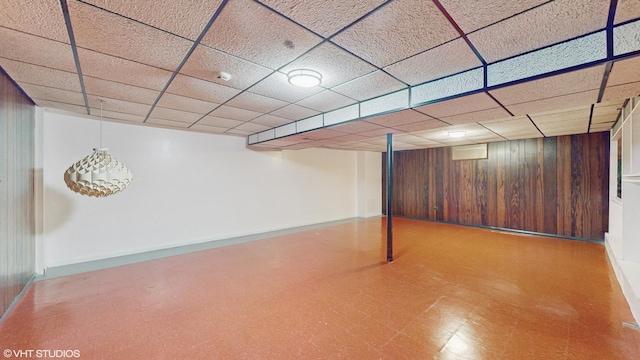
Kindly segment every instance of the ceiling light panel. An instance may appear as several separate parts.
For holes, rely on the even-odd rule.
[[[261,113],[248,110],[231,107],[232,106],[222,105],[209,114],[218,117],[231,119],[245,121],[249,121],[256,118],[261,115]]]
[[[329,36],[340,30],[359,18],[363,16],[384,2],[384,0],[352,0],[325,2],[323,1],[310,1],[304,2],[300,0],[258,0],[262,3],[311,30],[325,37]]]
[[[69,10],[77,46],[172,71],[178,66],[192,45],[190,41],[154,28],[133,21],[80,2],[69,2]]]
[[[367,122],[377,124],[383,126],[389,127],[393,127],[432,120],[432,118],[419,112],[409,109],[400,111],[388,114],[367,119]]]
[[[109,81],[88,76],[84,76],[83,79],[85,87],[85,90],[88,95],[99,96],[129,101],[151,105],[156,99],[158,95],[158,91],[130,85]]]
[[[162,90],[172,75],[172,72],[125,59],[100,53],[94,51],[78,48],[78,55],[80,60],[83,76],[90,76],[115,82],[147,88],[149,89]]]
[[[53,88],[58,88],[77,92],[81,92],[79,80],[77,74],[70,72],[63,71],[35,65],[28,64],[7,59],[0,58],[0,66],[10,75],[12,79],[20,84],[25,83],[40,85]]]
[[[500,106],[492,98],[485,93],[479,93],[459,98],[444,101],[416,108],[416,110],[436,118],[438,118],[461,114],[469,113],[481,110],[491,109]]]
[[[640,50],[640,21],[635,21],[635,22],[622,25],[614,28],[614,55],[619,55],[628,53]]]
[[[241,89],[251,86],[272,73],[272,70],[266,68],[205,46],[199,45],[194,51],[185,63],[180,72],[180,73],[226,86]],[[233,77],[228,81],[218,78],[218,73],[221,71],[229,72]]]
[[[225,128],[230,129],[228,128],[233,128],[245,122],[243,121],[224,118],[208,115],[203,118],[199,121],[197,125],[203,125],[217,127]]]
[[[289,123],[291,123],[291,120],[283,118],[268,114],[264,114],[250,121],[253,123],[264,125],[271,127],[275,127],[283,125]]]
[[[284,107],[274,111],[270,114],[274,115],[292,120],[298,120],[313,116],[319,113],[318,111],[312,110],[295,104],[291,104]]]
[[[210,82],[195,78],[178,74],[171,83],[166,91],[178,95],[216,103],[223,103],[239,93],[240,90]]]
[[[66,71],[75,72],[76,68],[74,57],[69,44],[51,40],[0,27],[0,57],[28,63]]]
[[[547,46],[591,32],[602,29],[606,26],[610,1],[604,1],[600,0],[591,2],[586,7],[583,0],[559,0],[550,2],[526,12],[507,19],[468,35],[469,39],[488,63],[493,62]]]
[[[221,0],[189,2],[187,5],[179,1],[170,0],[115,1],[109,0],[84,0],[85,2],[90,3],[99,7],[122,15],[149,25],[189,39],[194,40],[198,37],[212,16],[218,8],[221,2]]]
[[[276,69],[293,60],[320,42],[322,39],[289,20],[253,1],[245,0],[235,0],[228,3],[202,40],[203,44],[208,45],[225,52],[272,69]]]
[[[324,89],[319,86],[307,88],[296,87],[288,82],[287,75],[280,72],[275,72],[269,76],[250,88],[249,91],[258,94],[280,100],[293,103],[323,91]]]
[[[478,67],[483,65],[468,45],[461,37],[452,41],[448,42],[426,51],[420,53],[389,66],[385,67],[386,71],[403,81],[411,85],[415,85]],[[420,68],[420,72],[415,70]]]
[[[289,104],[283,101],[255,94],[248,92],[243,92],[237,96],[227,102],[226,105],[262,113],[267,113],[285,106]]]
[[[411,102],[412,106],[419,105],[423,103],[461,94],[482,88],[483,84],[483,69],[479,68],[445,78],[414,87],[411,94]]]
[[[281,72],[286,73],[296,69],[309,69],[318,72],[322,75],[322,87],[330,88],[376,70],[374,67],[332,44],[328,42],[325,42],[281,69]]]
[[[178,110],[186,111],[196,113],[203,115],[208,113],[219,105],[218,103],[215,103],[196,99],[173,94],[165,92],[160,99],[157,104],[157,106]]]
[[[2,10],[0,13],[0,23],[3,27],[12,29],[69,44],[69,37],[65,23],[64,18],[59,0],[42,0],[40,1],[20,1],[16,6],[16,2],[2,1]]]
[[[471,2],[463,0],[439,0],[445,9],[464,32],[468,33],[530,9],[543,3],[549,0],[522,0],[518,1],[508,0],[484,0]]]
[[[349,97],[361,101],[390,93],[407,87],[405,85],[382,71],[378,70],[365,75],[338,86],[332,88],[331,90]]]
[[[356,102],[355,100],[329,90],[327,90],[297,102],[298,105],[313,109],[314,110],[322,112],[327,112],[339,108],[352,104]]]
[[[640,2],[633,0],[618,0],[616,9],[615,20],[615,24],[618,24],[627,21],[635,19],[640,18]]]
[[[381,68],[441,44],[460,36],[446,18],[432,2],[426,2],[422,0],[407,0],[391,2],[352,26],[332,39],[337,44],[364,59]]]

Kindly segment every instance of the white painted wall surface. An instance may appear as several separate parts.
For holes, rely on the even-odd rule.
[[[43,122],[43,161],[44,206],[43,267],[51,267],[141,252],[354,217],[358,216],[358,201],[367,201],[372,198],[378,209],[365,212],[371,216],[380,214],[380,206],[371,189],[380,192],[381,180],[369,166],[380,167],[379,154],[364,155],[366,179],[358,183],[358,152],[316,149],[275,152],[258,152],[246,149],[245,138],[194,133],[103,121],[103,146],[133,171],[134,181],[124,192],[105,198],[91,198],[71,192],[63,182],[63,174],[70,165],[91,153],[94,147],[99,147],[100,121],[45,109]],[[364,198],[358,196],[358,186],[365,188]]]

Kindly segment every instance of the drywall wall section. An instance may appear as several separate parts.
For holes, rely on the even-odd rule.
[[[67,188],[63,180],[63,173],[72,164],[92,152],[100,143],[100,121],[46,109],[43,122],[44,243],[44,267],[51,267],[141,252],[354,217],[358,216],[358,152],[316,149],[275,152],[258,152],[246,149],[244,138],[178,131],[103,121],[103,147],[133,171],[133,183],[121,193],[105,198],[91,198],[74,193]],[[366,181],[378,181],[364,187],[379,189],[381,179],[367,176]]]

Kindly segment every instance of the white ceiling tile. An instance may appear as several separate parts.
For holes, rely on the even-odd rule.
[[[271,127],[275,127],[286,124],[291,122],[291,120],[272,115],[268,114],[265,114],[259,117],[250,121],[253,123],[264,125]]]
[[[525,116],[523,117],[516,117],[508,120],[502,121],[484,122],[480,124],[495,133],[507,138],[512,135],[520,133],[535,134],[539,134],[539,132],[534,125],[531,120]]]
[[[536,133],[530,133],[516,134],[505,136],[508,140],[514,140],[527,139],[540,138],[544,137],[543,135],[538,132]],[[554,136],[552,135],[545,135],[548,136]]]
[[[229,128],[233,128],[245,122],[245,121],[229,119],[212,116],[208,115],[201,119],[196,125],[204,125],[214,127]]]
[[[33,99],[37,98],[38,99],[61,103],[71,104],[81,106],[85,105],[83,94],[80,92],[66,90],[48,87],[26,83],[22,83],[22,88],[26,94]]]
[[[248,92],[243,92],[226,103],[226,105],[253,111],[264,113],[270,112],[288,105],[286,102],[279,100],[255,94]]]
[[[614,115],[607,115],[593,116],[591,121],[593,125],[594,124],[610,123],[615,122],[618,116],[617,114],[612,114]]]
[[[344,51],[333,44],[328,42],[323,43],[281,69],[281,72],[287,74],[292,70],[301,69],[309,69],[319,72],[322,76],[321,87],[330,88],[376,70],[373,66]]]
[[[81,65],[83,76],[90,76],[105,80],[158,90],[162,90],[169,80],[172,74],[172,72],[132,61],[92,51],[79,48],[78,53]]]
[[[149,118],[146,123],[149,124],[157,125],[161,127],[178,128],[185,129],[191,124],[183,122],[182,122],[163,119],[151,118]]]
[[[200,114],[177,110],[164,108],[156,106],[151,113],[150,118],[164,119],[169,120],[190,123],[188,124],[192,124],[203,116]]]
[[[415,85],[419,84],[481,66],[483,65],[467,44],[462,38],[459,38],[431,49],[396,63],[385,68],[386,71],[403,81],[411,85]]]
[[[584,0],[556,0],[477,31],[468,35],[469,39],[488,63],[560,42],[583,34],[602,29],[606,26],[610,1],[606,0],[597,0],[590,2],[589,6],[585,6]]]
[[[511,116],[507,111],[500,107],[496,107],[496,108],[477,111],[469,113],[456,115],[448,117],[443,117],[439,119],[443,121],[453,125],[460,124],[464,124],[499,119],[505,119],[511,117]]]
[[[73,26],[76,43],[78,47],[92,50],[173,71],[183,59],[192,45],[191,41],[169,34],[165,32],[133,21],[80,2],[74,1],[68,3],[70,15]]]
[[[198,45],[194,51],[181,69],[180,73],[223,85],[239,89],[244,89],[256,83],[273,72],[272,70],[266,68],[241,59],[203,45]],[[220,71],[225,72],[231,75],[230,80],[226,81],[218,77]]]
[[[640,56],[628,59],[614,62],[610,72],[609,77],[607,81],[607,86],[620,85],[640,81],[640,71],[637,70],[640,69]]]
[[[341,124],[333,126],[331,128],[342,132],[351,133],[356,133],[356,134],[373,130],[385,129],[385,127],[364,121],[357,120],[359,121],[354,121],[349,123]]]
[[[547,136],[556,136],[560,133],[564,134],[569,133],[579,134],[580,133],[585,133],[588,131],[589,123],[589,119],[588,118],[584,119],[576,119],[568,121],[560,122],[543,123],[537,124],[541,132]]]
[[[615,122],[610,122],[608,123],[604,123],[592,124],[589,130],[590,133],[597,132],[599,132],[611,130]]]
[[[482,110],[491,109],[496,107],[499,105],[485,93],[479,93],[462,97],[436,103],[415,108],[416,110],[434,117],[439,118],[462,114],[470,113]]]
[[[345,96],[328,90],[322,92],[305,99],[297,102],[298,105],[313,109],[322,112],[326,112],[349,105],[355,103],[356,101]]]
[[[206,1],[191,1],[186,4],[182,2],[173,0],[114,1],[110,0],[84,0],[84,1],[113,12],[121,14],[127,17],[141,22],[193,40],[198,37],[212,16],[219,7],[221,0]]]
[[[192,126],[191,125],[190,129],[195,131],[211,133],[217,134],[221,134],[230,128],[222,127],[220,127],[204,125],[200,123],[197,124]]]
[[[420,0],[392,1],[382,8],[333,38],[332,41],[364,59],[380,67],[386,66],[420,52],[434,47],[459,36],[455,29],[433,3]]]
[[[68,35],[61,6],[59,0],[21,1],[17,2],[13,0],[1,0],[0,3],[0,24],[4,27],[62,42],[69,43],[69,35]]]
[[[527,10],[548,1],[549,0],[521,0],[517,1],[509,0],[488,0],[474,1],[470,2],[465,0],[441,0],[441,3],[445,9],[464,32],[468,33]]]
[[[210,102],[217,103],[223,103],[231,98],[240,92],[240,90],[195,78],[178,74],[174,79],[167,89],[166,92]]]
[[[79,80],[77,74],[35,65],[28,64],[7,59],[0,58],[0,65],[7,73],[11,78],[19,84],[23,83],[27,83],[54,88],[58,88],[77,92],[81,91]]]
[[[603,101],[608,101],[613,100],[624,99],[640,95],[640,82],[627,83],[629,84],[613,86],[607,86],[603,95]]]
[[[245,0],[235,0],[228,3],[202,40],[202,43],[239,57],[272,69],[278,68],[299,56],[320,42],[322,39],[300,26],[253,1]]]
[[[225,118],[244,121],[248,121],[256,118],[261,115],[261,113],[232,107],[226,105],[222,105],[209,114],[210,115],[216,117]]]
[[[156,99],[160,91],[109,81],[88,76],[84,76],[83,79],[86,91],[88,95],[101,96],[117,99],[147,104],[151,105]]]
[[[39,37],[1,27],[0,28],[0,57],[36,65],[72,72],[76,72],[76,66],[71,47],[69,44]]]
[[[409,109],[397,112],[375,117],[366,119],[367,122],[376,124],[381,125],[387,127],[395,127],[423,121],[432,120],[432,118],[419,112]]]
[[[250,92],[277,99],[289,102],[295,102],[325,90],[319,86],[307,88],[303,88],[295,86],[289,83],[286,75],[279,72],[275,72],[254,86],[250,88]]]
[[[397,129],[408,132],[416,132],[444,127],[448,125],[441,121],[434,119],[429,119],[420,122],[404,125],[394,126],[395,129]]]
[[[291,19],[313,31],[325,37],[329,36],[340,30],[359,18],[363,16],[384,2],[386,0],[354,0],[330,1],[278,0],[258,0],[261,2]]]
[[[583,106],[589,104],[595,103],[597,100],[599,90],[592,90],[566,95],[561,95],[541,100],[533,101],[506,106],[514,115],[521,115],[546,111],[552,111],[567,108]]]
[[[591,105],[581,107],[572,109],[560,110],[550,112],[535,114],[530,114],[531,119],[537,124],[543,124],[557,122],[565,122],[580,119],[584,120],[585,118],[588,122],[591,112]]]
[[[590,90],[599,89],[602,81],[602,77],[604,73],[604,66],[602,65],[581,70],[511,86],[506,87],[490,91],[491,95],[511,110],[511,107],[506,105],[516,104],[538,100],[547,99],[563,95],[578,93]]]
[[[233,134],[243,136],[247,136],[252,134],[256,132],[255,131],[251,131],[238,129],[237,128],[235,129],[231,129],[225,132],[225,134]]]
[[[295,104],[291,104],[270,113],[274,115],[292,120],[298,120],[310,117],[318,114],[320,112],[313,110]]]
[[[262,125],[247,122],[237,126],[231,130],[237,130],[248,131],[252,133],[254,133],[269,129],[271,127]]]
[[[617,24],[633,19],[640,18],[640,2],[636,0],[618,0],[616,8],[615,20],[614,23]]]
[[[205,114],[209,112],[221,104],[186,97],[165,92],[160,99],[157,104],[157,106],[173,109],[191,112],[201,114]]]
[[[331,90],[354,99],[361,101],[369,99],[396,91],[407,87],[406,85],[398,81],[392,77],[386,74],[382,71],[378,70],[338,86],[332,88]]]

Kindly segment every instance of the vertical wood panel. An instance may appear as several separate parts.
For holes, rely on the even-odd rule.
[[[492,226],[591,239],[602,239],[608,225],[608,197],[609,145],[608,132],[601,133],[490,143],[488,147],[488,159],[451,161],[451,148],[444,148],[404,151],[397,158],[401,164],[394,187],[402,195],[394,205],[398,212],[404,216],[467,224]]]

